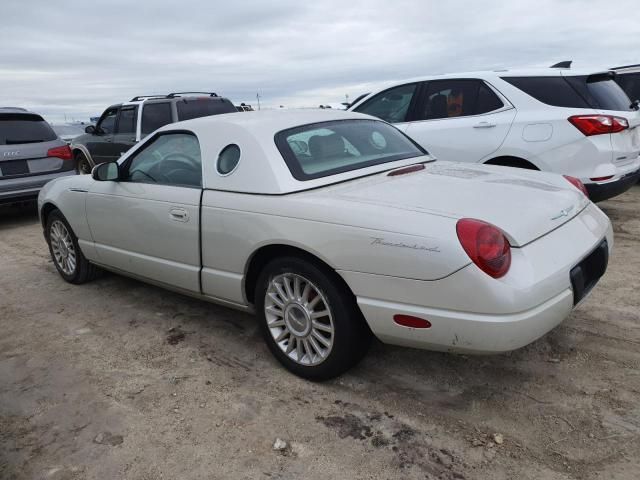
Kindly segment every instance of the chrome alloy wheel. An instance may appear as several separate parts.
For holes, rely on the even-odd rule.
[[[305,366],[313,366],[322,363],[328,356],[332,349],[334,337],[334,325],[329,305],[325,297],[317,287],[304,277],[291,273],[286,273],[275,276],[270,280],[265,297],[264,309],[268,328],[277,345],[292,361]]]
[[[70,234],[64,223],[59,220],[55,220],[51,225],[49,235],[54,260],[60,269],[67,275],[72,275],[76,268],[76,251]]]

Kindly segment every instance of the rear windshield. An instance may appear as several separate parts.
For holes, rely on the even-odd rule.
[[[551,106],[571,108],[588,108],[606,110],[631,111],[630,102],[623,90],[618,86],[608,74],[585,76],[571,76],[563,77],[559,76],[543,77],[502,77],[503,80],[511,84],[541,102]]]
[[[237,110],[233,104],[227,100],[217,98],[205,97],[197,97],[199,98],[187,99],[182,99],[176,103],[178,116],[178,120],[186,120],[219,114],[237,112]]]
[[[625,92],[631,100],[640,100],[640,73],[629,73],[625,74],[618,74],[615,78],[615,80]]]
[[[605,110],[624,111],[631,111],[631,102],[627,95],[613,79],[610,74],[599,74],[597,75],[567,77],[567,81],[582,95],[593,108]]]
[[[7,145],[48,142],[56,139],[58,137],[50,126],[42,117],[32,114],[13,114],[0,114],[0,145]]]
[[[425,155],[427,152],[415,144],[397,129],[383,122],[372,120],[342,120],[311,124],[282,131],[276,134],[275,141],[278,148],[294,177],[299,180],[308,180],[368,167],[384,163]]]

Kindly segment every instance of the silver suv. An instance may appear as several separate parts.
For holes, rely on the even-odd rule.
[[[42,186],[50,180],[62,176],[75,174],[72,152],[67,144],[59,138],[48,123],[39,115],[21,108],[11,107],[0,108],[0,203],[12,203],[36,198]]]

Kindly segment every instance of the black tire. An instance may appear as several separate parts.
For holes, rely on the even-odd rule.
[[[78,174],[90,174],[92,169],[92,165],[87,158],[82,152],[76,152],[74,156],[76,165],[76,169]]]
[[[78,244],[77,238],[71,227],[65,218],[59,210],[55,209],[48,214],[46,226],[45,235],[48,244],[51,257],[55,267],[64,280],[73,284],[82,284],[92,280],[98,275],[99,269],[85,258]],[[57,226],[56,222],[62,223],[68,232],[73,248],[75,255],[75,267],[69,271],[65,272],[64,267],[59,262],[56,257],[52,243],[52,227]]]
[[[337,273],[325,267],[298,257],[284,257],[270,261],[264,268],[257,279],[256,298],[255,305],[261,329],[266,342],[273,355],[291,372],[306,379],[318,381],[330,379],[340,375],[356,365],[366,353],[371,343],[372,334],[358,307],[354,297]],[[277,343],[269,327],[265,307],[266,296],[272,279],[285,274],[301,277],[311,283],[326,300],[324,309],[331,312],[333,331],[333,343],[327,356],[318,365],[303,365],[290,358]]]

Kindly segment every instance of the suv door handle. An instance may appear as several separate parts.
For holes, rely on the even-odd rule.
[[[496,127],[496,124],[495,123],[491,123],[486,121],[482,121],[477,124],[473,125],[473,128],[491,128]]]
[[[172,220],[176,221],[185,222],[189,221],[189,214],[186,209],[176,207],[172,207],[169,211],[169,215]]]

